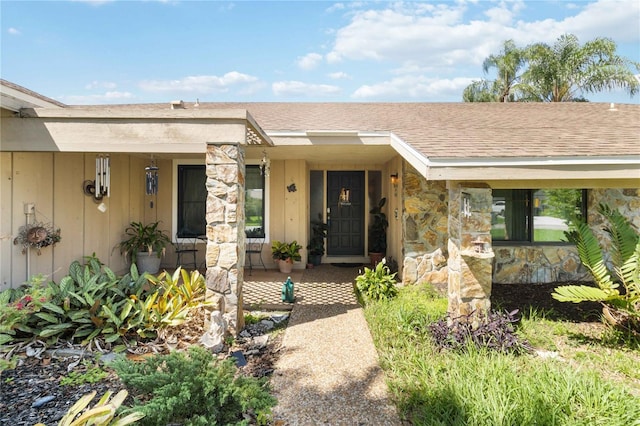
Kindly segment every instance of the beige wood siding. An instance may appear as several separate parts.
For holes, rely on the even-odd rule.
[[[17,287],[27,280],[28,276],[40,274],[57,281],[68,272],[69,264],[75,260],[82,261],[84,256],[96,255],[105,264],[118,273],[126,271],[128,267],[116,247],[130,222],[157,218],[167,224],[166,229],[170,232],[171,215],[170,202],[171,194],[169,182],[165,182],[166,191],[159,195],[152,210],[144,197],[144,167],[149,164],[147,159],[126,154],[111,154],[111,196],[100,201],[83,193],[83,181],[95,179],[95,154],[73,153],[57,153],[5,152],[0,155],[0,288]],[[22,248],[13,244],[13,240],[26,221],[24,210],[25,203],[35,203],[35,221],[53,224],[61,229],[62,241],[54,247],[42,248],[40,256],[34,249],[29,252],[30,267],[27,275],[27,255],[21,253]],[[97,209],[101,201],[108,208],[104,213]],[[170,179],[170,165],[167,161],[163,166]]]

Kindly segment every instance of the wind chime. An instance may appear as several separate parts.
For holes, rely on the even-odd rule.
[[[108,198],[110,195],[110,159],[109,155],[98,155],[96,158],[96,170],[94,186],[94,197],[97,199],[101,199],[105,194]]]
[[[85,194],[89,196],[93,196],[94,200],[98,201],[102,200],[104,196],[110,197],[110,157],[106,154],[100,154],[96,156],[95,165],[95,180],[85,180],[83,183],[83,189]]]
[[[150,166],[145,167],[146,179],[146,195],[157,195],[158,191],[158,172],[159,168],[155,164],[154,160],[152,158]]]

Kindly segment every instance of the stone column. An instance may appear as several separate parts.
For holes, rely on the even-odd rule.
[[[218,323],[216,334],[237,334],[244,326],[244,319],[242,307],[242,291],[245,235],[244,230],[244,208],[245,169],[244,148],[240,143],[208,143],[206,158],[206,185],[208,193],[206,205],[207,240],[206,257],[206,273],[207,297],[214,302],[214,307],[205,329],[214,330],[213,321]]]
[[[449,302],[448,313],[453,318],[474,314],[482,314],[489,311],[492,279],[492,261],[494,254],[491,248],[491,217],[492,195],[491,188],[485,185],[461,184],[449,188],[449,195],[448,288]]]

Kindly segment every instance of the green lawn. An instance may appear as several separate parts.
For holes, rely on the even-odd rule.
[[[365,307],[365,312],[391,392],[401,416],[415,425],[625,425],[640,425],[640,348],[609,345],[602,336],[583,335],[579,324],[549,321],[535,314],[523,322],[521,333],[534,345],[553,355],[545,358],[535,355],[513,356],[474,350],[463,354],[437,350],[432,343],[426,326],[446,313],[447,301],[433,292],[428,286],[413,286],[400,289],[399,297],[389,302],[375,302]]]

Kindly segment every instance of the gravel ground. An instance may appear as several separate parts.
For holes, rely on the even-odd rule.
[[[283,340],[282,353],[276,364],[276,371],[271,380],[273,390],[279,402],[273,413],[278,425],[401,425],[397,412],[389,399],[383,373],[379,366],[377,354],[365,318],[353,292],[353,282],[358,273],[358,268],[338,268],[326,265],[305,271],[296,291],[296,301]],[[318,300],[320,287],[324,296]]]

